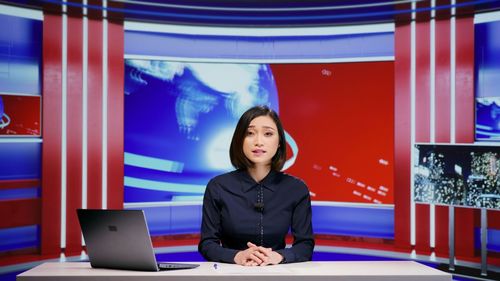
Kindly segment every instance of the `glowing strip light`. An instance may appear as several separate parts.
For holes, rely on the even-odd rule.
[[[82,177],[82,208],[87,208],[87,195],[88,191],[87,180],[88,172],[87,174],[88,157],[87,152],[88,154],[88,119],[87,121],[88,115],[88,26],[87,9],[84,7],[83,14],[83,64],[82,75],[83,73],[82,82],[82,114]],[[88,0],[84,0],[83,3],[86,4]]]
[[[255,17],[254,15],[240,16],[232,16],[228,15],[222,16],[207,14],[200,15],[166,12],[148,11],[133,9],[128,9],[108,7],[105,5],[101,6],[95,5],[84,5],[79,3],[67,2],[63,2],[56,0],[40,0],[38,1],[49,3],[67,5],[65,6],[77,7],[81,8],[86,7],[90,9],[101,10],[119,13],[125,13],[137,15],[160,16],[173,18],[202,20],[235,20],[246,21],[250,20],[263,22],[264,21],[302,20],[324,20],[345,19],[362,18],[382,16],[390,16],[420,12],[426,12],[432,10],[447,10],[451,8],[458,8],[490,3],[494,2],[499,0],[479,0],[449,5],[443,5],[433,8],[428,7],[420,8],[416,8],[415,2],[412,2],[412,10],[394,10],[378,12],[366,12],[346,14],[336,13],[331,13],[311,16],[307,15],[277,16],[263,16]],[[103,1],[104,5],[107,1]]]
[[[455,8],[452,8],[451,12],[450,25],[450,94],[451,98],[450,105],[450,115],[451,113],[450,120],[450,143],[453,144],[456,142],[455,130],[456,124],[455,116],[456,96],[456,84],[455,86],[456,80],[456,27]],[[452,4],[456,1],[452,0]]]
[[[411,245],[415,245],[416,231],[415,211],[414,192],[414,175],[412,167],[413,167],[415,159],[414,158],[415,132],[415,124],[416,82],[416,14],[415,12],[412,12],[411,19],[411,31],[410,35],[411,37],[410,41],[411,46],[410,63],[410,87],[411,111],[410,115],[411,120],[410,139],[411,143],[410,152],[410,184],[411,188],[410,193],[410,241]],[[415,10],[416,6],[416,2],[412,2],[412,10]]]
[[[436,13],[435,10],[431,10],[430,33],[430,142],[435,142],[435,125],[436,117],[435,95],[436,55],[436,32],[435,34],[436,26],[435,17]],[[435,205],[430,203],[429,223],[430,239],[429,243],[431,248],[435,248]],[[431,7],[435,7],[437,1],[431,0]]]
[[[126,152],[124,154],[124,164],[126,165],[143,168],[156,170],[168,172],[181,173],[184,167],[184,163],[152,157]]]
[[[62,71],[61,75],[62,79],[62,97],[61,104],[62,108],[61,141],[61,204],[60,208],[61,211],[60,246],[62,250],[66,247],[66,209],[67,205],[66,201],[67,191],[67,142],[67,50],[67,39],[68,21],[66,11],[66,6],[63,6],[62,25]]]
[[[43,12],[38,10],[23,8],[0,4],[0,14],[11,16],[20,17],[30,19],[39,20],[43,20]]]
[[[149,2],[145,1],[121,0],[111,0],[112,2],[116,2],[128,4],[148,6],[167,8],[198,10],[221,11],[232,11],[255,12],[270,12],[274,11],[278,12],[283,11],[297,11],[301,12],[310,11],[317,11],[334,10],[349,9],[364,8],[386,6],[391,6],[413,2],[419,2],[425,0],[410,0],[392,1],[376,3],[372,3],[352,5],[327,6],[313,7],[294,7],[278,8],[276,7],[272,8],[258,7],[260,8],[246,7],[222,7],[185,5],[162,3]]]
[[[377,56],[337,58],[322,58],[318,59],[312,58],[305,59],[301,58],[292,58],[282,59],[269,57],[264,59],[260,58],[259,59],[247,58],[198,58],[200,57],[192,58],[181,57],[161,56],[127,54],[123,56],[126,59],[149,60],[163,60],[183,62],[201,62],[234,63],[260,63],[264,64],[269,63],[335,63],[358,62],[369,62],[373,61],[377,62],[384,61],[394,61],[394,56]]]
[[[124,21],[124,29],[128,31],[140,31],[176,34],[203,35],[226,36],[241,36],[262,37],[299,36],[304,37],[317,36],[340,35],[364,34],[390,32],[393,33],[395,29],[394,23],[389,23],[366,25],[341,26],[321,27],[310,27],[264,28],[244,28],[226,27],[192,26],[164,24],[149,23],[129,21]]]
[[[25,138],[7,137],[4,137],[0,138],[0,143],[41,143],[44,141],[40,138]]]
[[[103,0],[102,4],[103,6],[103,20],[102,24],[103,32],[102,37],[102,74],[102,110],[102,201],[101,206],[103,209],[107,209],[107,152],[107,138],[108,98],[108,29],[107,12],[106,8],[107,4],[107,0]]]
[[[203,200],[203,195],[199,196],[173,196],[171,200],[175,202],[184,202],[186,201],[191,202],[195,201],[202,202]]]
[[[140,188],[142,189],[160,191],[170,192],[185,193],[196,193],[203,194],[205,191],[205,185],[185,184],[165,182],[159,181],[149,180],[132,177],[124,176],[124,185],[128,187]]]
[[[88,25],[87,8],[83,8],[83,39],[82,58],[83,62],[82,71],[82,197],[81,208],[86,209],[88,204],[88,180],[87,182],[88,172],[87,168],[88,162],[88,116]],[[81,238],[81,245],[85,247],[86,243],[82,233]],[[83,4],[87,4],[87,0],[83,0]]]
[[[494,12],[493,12],[477,14],[474,15],[474,24],[478,24],[496,21],[500,21],[500,11],[496,11]]]
[[[124,204],[124,208],[127,209],[132,209],[153,208],[161,207],[182,206],[202,206],[203,202],[198,200],[196,201],[168,201],[146,202],[128,202],[130,203],[125,202]]]

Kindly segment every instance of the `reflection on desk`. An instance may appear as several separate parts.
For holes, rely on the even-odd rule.
[[[246,267],[230,264],[224,264],[209,262],[201,262],[199,268],[184,270],[149,272],[91,268],[88,262],[44,263],[17,276],[17,281],[36,280],[68,280],[72,281],[89,280],[139,280],[143,281],[152,280],[188,280],[192,281],[203,280],[257,280],[261,281],[292,280],[311,280],[315,281],[332,280],[352,281],[369,280],[403,280],[448,281],[452,280],[452,275],[412,261],[367,261],[341,262],[333,261],[331,262],[309,262],[277,265],[262,267]]]

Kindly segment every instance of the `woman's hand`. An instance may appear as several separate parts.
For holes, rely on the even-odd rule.
[[[234,260],[236,264],[247,266],[263,266],[271,264],[278,264],[282,261],[283,257],[278,253],[269,248],[258,246],[250,242],[247,242],[248,249],[238,252],[235,256]]]

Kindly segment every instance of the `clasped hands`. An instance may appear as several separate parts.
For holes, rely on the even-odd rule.
[[[266,248],[261,246],[257,246],[251,242],[247,242],[248,249],[239,252],[235,255],[234,259],[235,263],[240,265],[247,266],[263,266],[275,264],[279,264],[283,260],[283,256],[277,252],[274,251],[270,248]]]

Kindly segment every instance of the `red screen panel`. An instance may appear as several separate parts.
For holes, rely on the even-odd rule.
[[[41,136],[41,111],[40,107],[41,103],[41,96],[32,96],[14,95],[0,94],[0,136]]]
[[[312,201],[332,201],[366,203],[393,204],[394,94],[394,62],[360,62],[356,63],[303,64],[299,67],[295,64],[273,64],[272,68],[279,94],[280,114],[285,129],[297,144],[298,150],[296,162],[286,171],[301,178],[307,183],[312,194]]]

